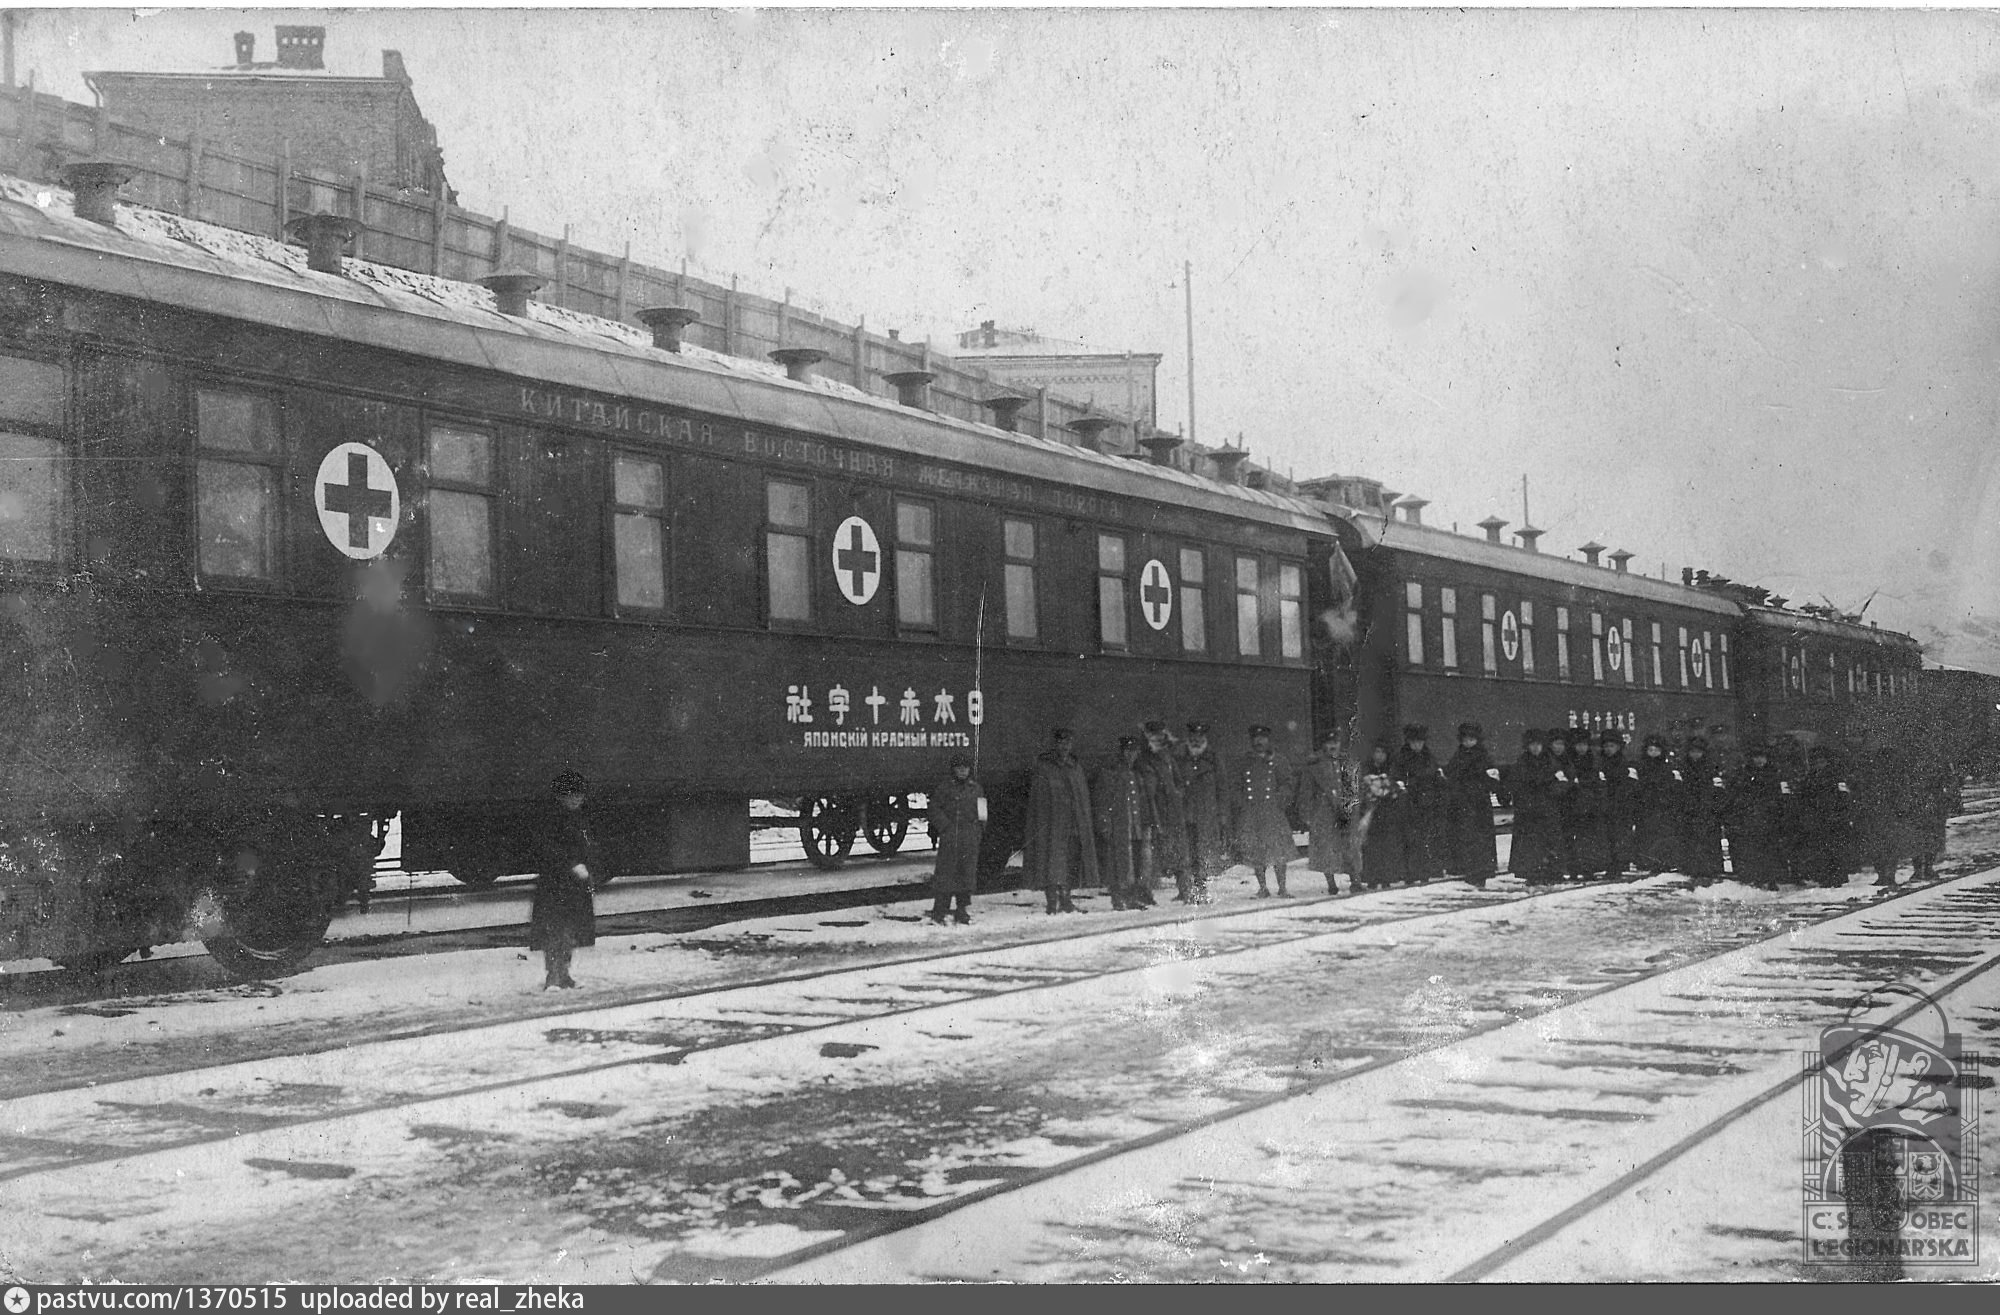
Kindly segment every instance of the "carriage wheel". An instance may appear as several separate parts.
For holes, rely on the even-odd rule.
[[[227,881],[215,894],[220,916],[218,929],[203,939],[211,956],[236,978],[247,980],[281,976],[295,970],[322,942],[339,901],[341,876],[338,862],[331,855],[289,854],[248,841],[241,843],[227,866]]]
[[[815,866],[830,870],[841,867],[851,850],[858,830],[857,810],[852,800],[817,795],[807,800],[800,807],[799,831],[801,843],[807,856]]]
[[[868,803],[863,831],[873,851],[882,854],[891,854],[898,851],[906,838],[910,828],[910,815],[906,800],[903,796],[888,796]]]

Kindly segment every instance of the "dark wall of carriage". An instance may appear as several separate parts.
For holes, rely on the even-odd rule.
[[[563,766],[592,775],[608,818],[630,834],[630,862],[687,867],[742,859],[745,800],[926,789],[958,748],[972,745],[1002,794],[1019,782],[1052,723],[1073,725],[1088,759],[1150,717],[1211,720],[1222,744],[1251,720],[1273,723],[1286,752],[1306,751],[1311,720],[1306,655],[1282,656],[1276,579],[1282,566],[1304,564],[1307,536],[1267,524],[1132,498],[1079,500],[1077,485],[1012,481],[1018,506],[867,475],[866,452],[838,451],[842,470],[827,469],[829,445],[676,413],[675,444],[539,415],[518,381],[111,298],[14,286],[41,314],[9,322],[0,348],[67,364],[76,455],[69,560],[58,570],[14,571],[2,641],[35,677],[0,712],[8,734],[62,751],[16,768],[4,786],[8,814],[65,817],[167,813],[216,819],[259,808],[405,814],[410,861],[447,860],[470,833],[502,833]],[[258,461],[274,483],[271,566],[266,579],[204,578],[196,538],[196,465],[204,450],[196,396],[203,389],[258,398],[274,432]],[[443,596],[428,577],[426,431],[441,422],[491,434],[492,590],[486,598]],[[344,441],[366,442],[385,456],[403,493],[399,530],[383,564],[362,569],[330,547],[312,504],[320,458]],[[830,536],[850,514],[874,525],[886,569],[894,560],[899,499],[931,509],[935,622],[901,624],[893,568],[867,605],[848,604],[834,580]],[[610,462],[619,451],[660,459],[664,473],[665,607],[618,606]],[[812,615],[794,623],[767,618],[767,479],[808,488]],[[1003,521],[1034,525],[1035,636],[1010,636],[1005,609]],[[1148,625],[1138,597],[1141,567],[1165,563],[1183,607],[1192,587],[1207,614],[1201,651],[1190,651],[1179,613],[1162,629]],[[1122,646],[1100,635],[1100,534],[1124,542]],[[1237,652],[1238,559],[1257,562],[1258,655]],[[862,727],[924,737],[922,748],[825,738]],[[979,438],[939,458],[976,473]],[[665,828],[638,822],[666,799],[682,810]],[[1182,552],[1200,556],[1203,582],[1182,579]],[[590,416],[592,398],[570,398],[569,417]],[[843,719],[829,705],[835,687],[850,699]]]

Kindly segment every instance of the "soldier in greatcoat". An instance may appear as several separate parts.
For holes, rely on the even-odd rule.
[[[1458,748],[1443,770],[1445,782],[1440,801],[1445,841],[1443,863],[1446,874],[1463,877],[1470,884],[1481,889],[1497,871],[1493,795],[1499,784],[1500,773],[1485,745],[1482,727],[1470,722],[1458,726]]]
[[[972,774],[973,764],[969,755],[955,755],[950,762],[951,775],[929,793],[929,828],[938,848],[933,881],[934,902],[928,916],[933,923],[944,923],[949,906],[953,922],[970,924],[969,904],[977,882],[977,864],[986,811],[982,787]]]
[[[1340,749],[1340,732],[1335,728],[1324,735],[1320,751],[1310,756],[1298,778],[1295,807],[1304,819],[1310,835],[1309,868],[1325,875],[1329,894],[1337,893],[1336,873],[1345,872],[1357,881],[1360,866],[1355,849],[1354,825],[1359,811],[1359,783],[1353,766]]]
[[[1139,756],[1138,768],[1151,790],[1158,825],[1153,844],[1153,877],[1170,876],[1176,884],[1175,902],[1187,903],[1193,899],[1194,873],[1190,860],[1186,785],[1181,775],[1181,762],[1166,724],[1156,720],[1144,723],[1145,745]],[[1151,882],[1146,896],[1151,903]]]
[[[1636,823],[1632,858],[1642,870],[1656,873],[1679,869],[1677,835],[1683,785],[1680,768],[1669,759],[1665,738],[1651,733],[1644,739],[1633,791],[1633,809]]]
[[[1546,737],[1540,729],[1524,729],[1520,756],[1505,773],[1503,783],[1514,814],[1508,870],[1531,886],[1554,884],[1559,878],[1560,821],[1555,794],[1555,763],[1546,750]]]
[[[1234,785],[1234,822],[1239,850],[1258,881],[1257,897],[1268,897],[1271,893],[1266,882],[1265,868],[1274,869],[1278,896],[1291,897],[1286,885],[1288,865],[1297,850],[1287,812],[1297,791],[1291,770],[1272,750],[1270,727],[1255,724],[1249,728],[1250,750],[1232,774]]]
[[[531,906],[529,948],[542,950],[545,960],[545,989],[574,989],[577,985],[569,971],[573,949],[594,945],[593,871],[597,864],[596,848],[584,807],[587,782],[578,772],[564,771],[553,780],[554,803],[543,834],[543,858]]]
[[[1153,838],[1159,824],[1150,779],[1138,769],[1140,746],[1136,738],[1128,736],[1119,738],[1116,761],[1100,770],[1091,788],[1096,833],[1102,846],[1100,865],[1115,910],[1136,909],[1153,905],[1150,878],[1153,856]]]
[[[1069,894],[1075,885],[1096,885],[1099,880],[1090,796],[1082,765],[1075,756],[1073,735],[1066,727],[1053,730],[1050,749],[1038,756],[1032,768],[1024,848],[1024,869],[1028,881],[1044,888],[1048,913],[1079,912]]]
[[[1403,880],[1413,883],[1439,879],[1443,874],[1443,829],[1442,824],[1444,775],[1427,746],[1428,729],[1419,723],[1403,727],[1403,744],[1395,756],[1394,775],[1402,785],[1410,823],[1404,827]]]
[[[1187,725],[1187,739],[1175,749],[1178,778],[1182,781],[1189,859],[1192,876],[1191,902],[1209,903],[1208,882],[1228,867],[1227,848],[1228,811],[1224,769],[1209,739],[1209,726],[1206,722],[1190,721]]]
[[[1727,782],[1719,764],[1712,758],[1706,738],[1694,735],[1685,743],[1679,767],[1680,791],[1676,850],[1681,869],[1698,885],[1721,880],[1724,870],[1724,834],[1728,805]]]

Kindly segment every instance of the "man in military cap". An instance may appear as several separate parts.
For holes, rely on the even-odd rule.
[[[1187,739],[1175,748],[1176,775],[1183,787],[1182,801],[1185,815],[1190,888],[1187,902],[1209,903],[1208,882],[1227,867],[1226,844],[1227,812],[1222,764],[1209,740],[1209,724],[1201,721],[1187,722]]]
[[[1075,884],[1096,885],[1099,879],[1096,852],[1092,839],[1091,799],[1082,767],[1075,755],[1073,735],[1066,727],[1052,730],[1050,749],[1037,757],[1032,769],[1024,850],[1024,868],[1028,881],[1045,889],[1047,913],[1078,912],[1069,893]]]
[[[1296,804],[1309,832],[1309,868],[1325,876],[1329,895],[1337,893],[1336,872],[1345,872],[1358,881],[1360,866],[1354,828],[1359,809],[1360,783],[1354,767],[1341,750],[1341,731],[1331,726],[1322,737],[1321,750],[1308,759],[1298,778]]]
[[[1118,740],[1118,760],[1100,770],[1092,787],[1096,832],[1104,847],[1100,867],[1105,877],[1113,910],[1136,909],[1154,904],[1150,888],[1152,860],[1152,838],[1158,827],[1151,782],[1138,766],[1140,748],[1138,739],[1126,735]]]
[[[1289,767],[1273,753],[1269,726],[1253,725],[1249,729],[1250,751],[1233,775],[1236,832],[1243,859],[1251,868],[1258,884],[1257,897],[1268,897],[1271,893],[1264,876],[1266,867],[1274,870],[1279,897],[1291,897],[1286,887],[1287,865],[1294,856],[1296,848],[1287,812],[1295,797],[1295,783]]]
[[[1138,769],[1148,783],[1158,824],[1153,843],[1153,876],[1171,876],[1176,883],[1176,902],[1190,902],[1194,883],[1189,858],[1185,785],[1180,774],[1180,760],[1165,722],[1155,720],[1144,723],[1145,745],[1138,758]],[[1151,880],[1145,893],[1150,902]]]

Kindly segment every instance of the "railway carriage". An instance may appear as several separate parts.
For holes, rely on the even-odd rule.
[[[1763,738],[1799,735],[1811,740],[1845,741],[1865,732],[1900,734],[1925,717],[1918,695],[1922,681],[1920,645],[1909,636],[1871,626],[1748,603],[1738,624],[1739,647],[1744,656],[1740,715],[1747,733]]]
[[[617,867],[658,872],[746,863],[751,799],[796,800],[813,856],[834,863],[862,832],[883,849],[900,842],[909,795],[935,782],[953,751],[973,752],[996,800],[995,852],[1014,845],[1027,767],[1054,723],[1072,725],[1088,753],[1153,716],[1274,725],[1283,752],[1304,752],[1311,733],[1305,574],[1329,523],[1315,504],[939,415],[809,374],[702,352],[632,327],[148,212],[80,218],[62,190],[0,179],[0,428],[12,470],[0,511],[0,644],[15,676],[0,694],[7,774],[0,784],[0,953],[87,964],[193,932],[237,972],[281,971],[319,942],[343,888],[364,880],[384,819],[402,813],[405,862],[479,880],[536,866],[533,820],[557,769],[584,770]]]

